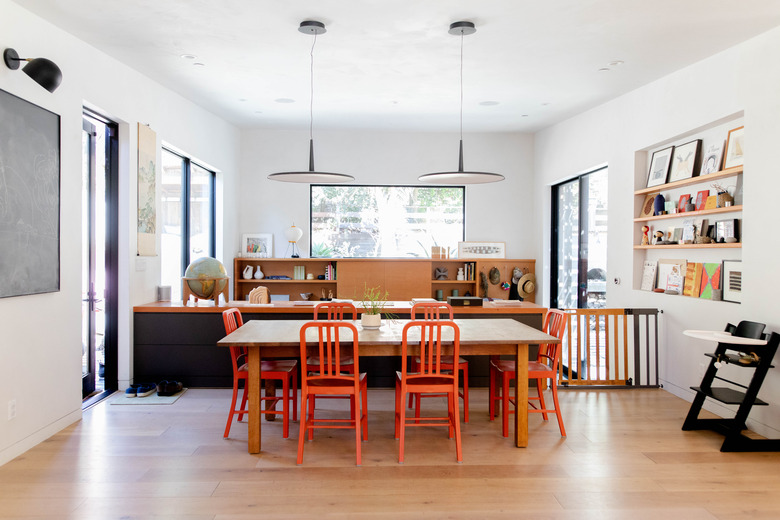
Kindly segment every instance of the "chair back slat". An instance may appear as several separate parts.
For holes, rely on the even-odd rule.
[[[413,320],[417,319],[417,314],[421,312],[423,320],[437,320],[442,319],[442,314],[446,314],[444,319],[451,320],[453,315],[453,309],[449,304],[442,302],[421,302],[413,305],[411,311],[411,319]]]
[[[307,372],[302,379],[305,385],[308,378],[318,378],[350,380],[355,379],[356,385],[359,377],[358,352],[358,332],[356,327],[351,323],[344,321],[326,321],[320,320],[305,323],[300,330],[300,350],[302,362],[306,366],[309,346],[314,341],[313,334],[306,335],[308,330],[316,330],[316,345],[319,361],[318,365],[308,365]],[[341,358],[342,347],[347,344],[351,345],[354,370],[354,374],[342,375]],[[342,346],[342,337],[344,341]]]
[[[459,328],[452,320],[415,320],[404,325],[402,339],[402,376],[407,377],[407,363],[410,345],[415,345],[419,347],[419,355],[420,363],[418,367],[420,376],[445,376],[457,378],[458,371],[449,369],[445,375],[442,370],[442,353],[444,345],[452,345],[454,360],[459,358]]]
[[[231,308],[223,311],[223,321],[225,328],[226,335],[229,335],[243,325],[242,314],[238,308]],[[231,346],[229,349],[231,354],[231,358],[234,373],[237,372],[239,367],[243,364],[241,358],[246,356],[246,347]]]
[[[565,333],[567,321],[567,316],[565,312],[557,309],[550,309],[546,314],[543,327],[544,332],[561,340],[562,340]],[[551,343],[547,344],[540,344],[537,356],[537,362],[550,366],[552,370],[557,372],[558,365],[561,355],[562,343]]]
[[[338,321],[348,319],[344,316],[351,313],[351,320],[355,320],[357,316],[357,310],[355,306],[348,302],[324,302],[316,305],[313,314],[313,320],[319,320],[321,312],[325,314],[325,319],[329,321],[339,320]]]

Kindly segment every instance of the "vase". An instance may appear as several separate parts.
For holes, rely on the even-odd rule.
[[[381,323],[381,314],[365,314],[364,312],[361,316],[361,324],[363,328],[370,329],[376,329],[380,327]]]
[[[465,280],[464,269],[462,268],[458,268],[458,272],[456,278],[458,281],[462,281]]]
[[[246,279],[252,279],[253,275],[253,269],[251,265],[248,265],[244,268],[243,273],[243,278]]]
[[[254,278],[259,280],[264,278],[264,274],[261,269],[261,266],[258,265],[255,273],[254,274]]]

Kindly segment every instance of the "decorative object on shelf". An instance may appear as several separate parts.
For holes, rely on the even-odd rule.
[[[509,282],[504,282],[501,284],[501,288],[506,291],[507,291],[510,289],[510,285]]]
[[[696,205],[695,207],[696,211],[700,211],[705,209],[707,199],[709,196],[709,190],[702,190],[697,193],[696,201]]]
[[[691,200],[691,195],[689,194],[685,194],[680,196],[680,198],[678,202],[678,210],[679,212],[683,212],[688,211],[687,206],[688,205],[690,200]]]
[[[684,244],[692,244],[695,238],[695,219],[691,218],[686,218],[683,222],[682,234],[681,235],[680,242]]]
[[[740,260],[723,260],[722,264],[723,290],[722,296],[723,301],[728,301],[738,303],[742,303],[742,269]]]
[[[436,280],[447,280],[448,276],[448,268],[446,267],[436,267],[435,270],[434,276]],[[462,272],[462,269],[458,270]]]
[[[663,195],[659,193],[655,196],[654,201],[654,215],[662,215],[665,210],[665,199]]]
[[[711,185],[716,191],[716,208],[730,207],[733,203],[734,200],[732,196],[725,187],[716,183]]]
[[[313,40],[310,55],[310,119],[309,132],[310,136],[309,157],[309,167],[308,171],[291,171],[268,174],[268,179],[277,181],[303,183],[340,183],[354,181],[354,177],[350,175],[338,173],[322,172],[316,171],[314,167],[313,122],[314,76],[314,48],[316,44],[317,36],[326,33],[325,25],[321,22],[317,21],[302,21],[299,26],[298,31],[305,34],[313,35]]]
[[[259,279],[257,280],[263,279],[265,275],[264,274],[262,270],[260,265],[258,265],[254,274],[254,279]]]
[[[670,200],[671,201],[666,201],[664,205],[664,210],[665,214],[674,214],[678,211],[677,210],[675,202]]]
[[[436,300],[439,301],[443,301],[444,297],[443,292],[443,290],[439,289],[437,290],[436,291]]]
[[[738,230],[739,219],[727,219],[725,220],[720,220],[715,222],[716,230],[715,240],[719,243],[733,243],[737,242],[739,237]]]
[[[649,245],[649,239],[648,234],[650,227],[646,225],[642,227],[642,234],[641,245]]]
[[[431,246],[431,259],[446,259],[448,253],[447,249],[441,246]]]
[[[297,241],[299,241],[303,235],[302,229],[298,227],[293,223],[291,227],[285,230],[285,236],[288,242],[287,253],[286,251],[285,256],[292,250],[290,258],[299,258],[300,256],[297,249]]]
[[[713,289],[720,289],[721,263],[703,263],[701,282],[699,297],[703,299],[712,299],[712,293]]]
[[[671,160],[674,147],[672,146],[656,151],[653,153],[650,167],[648,175],[647,188],[661,185],[666,183],[671,163]]]
[[[656,193],[648,193],[645,197],[640,213],[640,217],[646,217],[653,216],[654,212],[654,204]]]
[[[157,251],[157,194],[156,190],[157,170],[157,137],[155,132],[145,124],[137,123],[138,135],[137,152],[137,256],[157,256]]]
[[[665,235],[666,234],[662,231],[659,230],[654,233],[655,238],[654,241],[654,245],[662,245],[666,243],[664,239]]]
[[[219,301],[219,295],[223,293],[226,303],[228,300],[228,282],[229,278],[223,265],[219,260],[211,257],[203,257],[193,261],[187,268],[183,279],[183,300],[186,304],[190,296],[194,296],[197,303],[199,299]]]
[[[699,139],[674,147],[672,162],[668,182],[672,182],[689,178],[698,175],[698,160],[701,143],[701,139]]]
[[[270,295],[267,287],[261,287],[263,286],[254,288],[249,294],[248,299],[250,304],[268,304],[270,301]]]
[[[458,242],[458,258],[462,259],[469,258],[505,258],[505,242]]]
[[[51,93],[55,91],[61,83],[62,79],[62,73],[60,68],[52,61],[46,58],[20,58],[16,50],[8,47],[4,50],[3,57],[5,65],[12,70],[18,70],[21,61],[27,62],[22,71],[42,87]]]
[[[444,184],[474,184],[496,182],[504,180],[504,176],[499,174],[493,173],[474,171],[464,171],[463,156],[463,42],[464,36],[477,32],[474,23],[467,21],[459,21],[451,24],[448,32],[452,35],[460,36],[460,133],[459,156],[459,165],[457,171],[431,173],[422,175],[418,177],[418,181],[427,183]]]
[[[249,280],[253,278],[253,269],[251,265],[246,265],[243,271],[242,275],[244,279]]]
[[[488,282],[487,275],[483,272],[481,270],[480,275],[480,289],[481,287],[483,293],[483,297],[487,297],[488,293]]]
[[[241,256],[247,258],[273,258],[273,235],[269,233],[263,233],[259,234],[242,234],[242,252]]]
[[[457,289],[453,289],[451,292],[451,296],[456,297],[460,296],[459,295],[459,290]]]
[[[717,143],[715,144],[710,144],[705,150],[701,168],[700,175],[704,175],[720,171],[722,161],[723,143]]]
[[[717,207],[717,196],[715,195],[709,195],[707,198],[704,209],[707,210],[712,209],[716,209]]]
[[[690,212],[695,211],[695,204],[689,201],[685,206],[685,212]]]
[[[492,285],[497,285],[500,281],[500,272],[497,267],[494,266],[489,270],[488,277],[489,280]]]
[[[655,286],[656,273],[657,265],[655,261],[644,261],[643,268],[643,272],[641,281],[640,286],[640,290],[648,291],[652,291]]]
[[[314,278],[315,278],[313,273],[309,273],[306,275],[306,279],[309,280],[314,280]]]
[[[457,271],[456,279],[459,281],[464,281],[465,279],[464,268],[458,268],[458,273]]]
[[[61,168],[60,161],[61,126],[60,116],[0,89],[0,91],[0,177],[0,260],[0,298],[60,291]]]
[[[307,293],[300,293],[299,295],[301,298],[301,300],[308,301],[311,297],[314,294],[309,292]]]
[[[724,164],[724,169],[728,169],[734,167],[743,165],[744,137],[744,126],[741,126],[729,131],[727,140]]]

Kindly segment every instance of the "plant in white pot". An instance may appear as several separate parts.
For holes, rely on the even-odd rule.
[[[387,303],[388,291],[382,293],[379,286],[370,288],[364,284],[364,292],[361,301],[363,308],[363,312],[361,315],[361,325],[365,328],[379,328],[381,324],[382,312]],[[386,317],[392,319],[393,316],[386,313]]]

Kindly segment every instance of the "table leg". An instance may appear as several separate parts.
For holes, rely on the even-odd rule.
[[[260,395],[261,385],[260,373],[261,361],[260,349],[250,347],[248,350],[248,371],[249,375],[248,382],[249,419],[248,428],[248,449],[249,453],[259,453],[261,450],[261,403]]]
[[[516,369],[516,376],[515,383],[516,387],[515,434],[517,447],[528,447],[528,415],[527,411],[528,403],[528,344],[518,344],[517,348]]]

